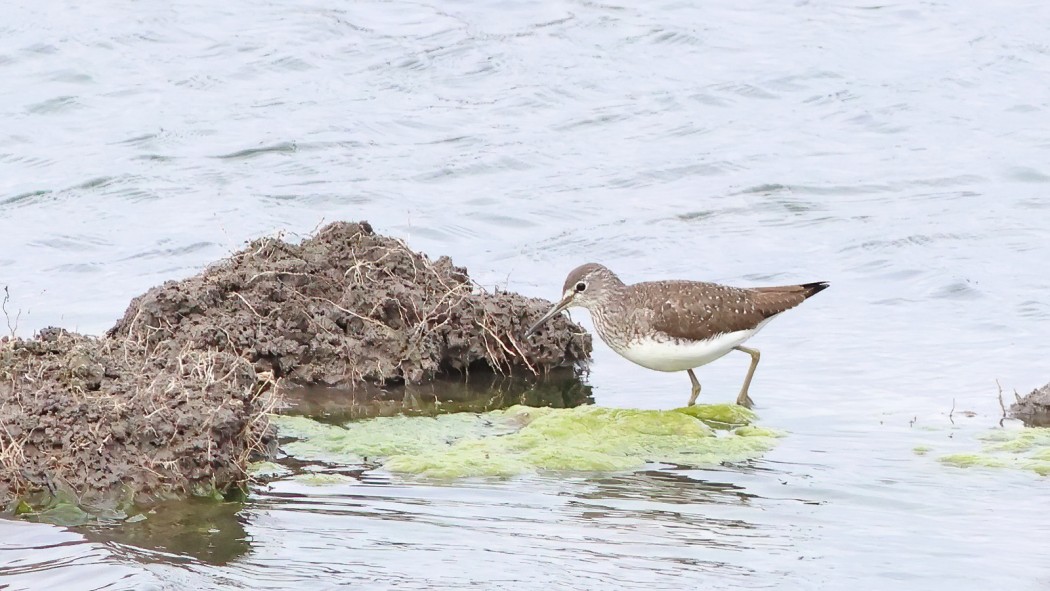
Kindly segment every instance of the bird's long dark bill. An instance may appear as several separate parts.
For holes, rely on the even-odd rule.
[[[525,338],[529,337],[543,324],[566,308],[571,302],[571,298],[564,298],[554,306],[523,334]]]

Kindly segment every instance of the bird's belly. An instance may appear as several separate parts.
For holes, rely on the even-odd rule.
[[[755,329],[740,331],[718,335],[706,340],[696,341],[643,339],[632,342],[628,346],[613,348],[623,357],[639,365],[653,370],[669,372],[682,371],[707,364],[725,355],[735,347],[743,343],[757,332],[761,326]]]

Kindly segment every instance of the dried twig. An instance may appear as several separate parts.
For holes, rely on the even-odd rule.
[[[520,357],[523,362],[530,371],[535,375],[539,375],[539,372],[533,366],[529,361],[527,355],[523,351],[519,343],[514,339],[513,334],[508,333],[508,338]]]
[[[16,335],[22,312],[19,308],[12,325],[11,316],[7,308],[7,305],[10,299],[10,295],[8,286],[4,285],[4,295],[0,308],[4,313],[8,330],[12,339],[16,338]]]
[[[1005,420],[1007,417],[1007,411],[1003,399],[1003,391],[998,379],[996,379],[996,383],[998,388],[998,401],[1001,408],[1001,417],[999,421],[999,426],[1003,428]]]
[[[251,311],[255,316],[261,319],[265,319],[265,317],[258,313],[254,307],[238,292],[232,292],[232,294],[238,297]]]

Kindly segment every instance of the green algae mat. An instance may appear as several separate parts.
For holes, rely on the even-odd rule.
[[[508,476],[545,471],[622,471],[640,468],[651,462],[685,465],[712,465],[755,458],[772,448],[780,433],[753,425],[754,414],[737,405],[701,405],[666,411],[619,409],[590,406],[562,409],[517,406],[481,414],[459,413],[428,417],[382,417],[332,426],[299,416],[273,416],[282,440],[292,439],[280,447],[296,460],[351,464],[378,463],[391,472],[442,478],[485,476]]]
[[[939,458],[942,463],[961,468],[975,467],[1004,468],[1031,470],[1042,476],[1050,476],[1050,428],[1025,428],[1021,429],[1000,429],[987,432],[978,436],[981,443],[980,451],[969,453],[957,453],[943,456]]]

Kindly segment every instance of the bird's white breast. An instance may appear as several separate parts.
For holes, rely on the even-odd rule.
[[[768,319],[753,329],[739,331],[717,335],[709,339],[696,341],[656,339],[649,337],[631,341],[626,347],[612,347],[620,355],[637,364],[653,370],[669,372],[682,371],[704,365],[718,359],[749,339],[767,323]]]

